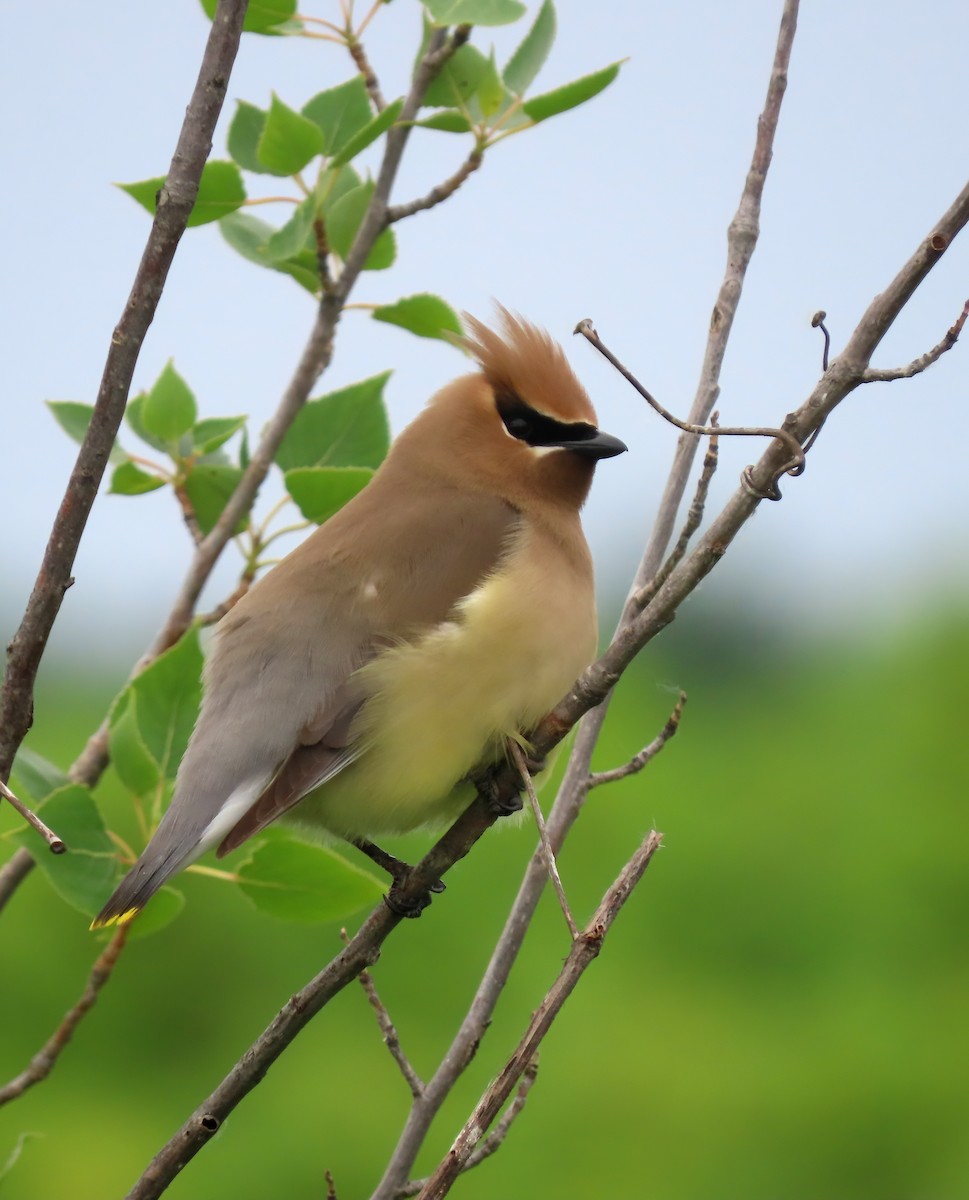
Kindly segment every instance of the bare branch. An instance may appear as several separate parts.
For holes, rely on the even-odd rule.
[[[43,839],[52,853],[57,854],[63,854],[67,848],[62,839],[31,809],[14,794],[6,784],[0,781],[0,793],[19,814]]]
[[[514,739],[509,739],[508,746],[525,789],[539,834],[540,846],[544,856],[548,873],[573,940],[578,936],[578,929],[573,916],[557,866],[555,855],[549,842],[546,826],[527,761],[520,745]]]
[[[430,190],[425,196],[407,203],[389,207],[387,211],[387,221],[388,225],[413,215],[418,212],[427,210],[448,199],[482,164],[484,155],[483,149],[477,145],[465,161],[452,176]]]
[[[524,1036],[501,1072],[485,1092],[444,1158],[421,1191],[419,1200],[439,1200],[447,1194],[518,1081],[532,1062],[543,1039],[584,972],[597,956],[615,919],[643,875],[662,840],[662,834],[651,831],[604,896],[590,922],[575,941],[563,967],[532,1019]]]
[[[0,777],[7,778],[16,752],[31,723],[34,685],[37,670],[64,594],[72,581],[70,572],[121,421],[141,346],[158,304],[177,247],[197,195],[200,176],[207,157],[241,35],[247,0],[219,0],[193,91],[139,267],[118,324],[113,331],[93,414],[66,488],[23,619],[9,647],[6,673],[0,698]]]
[[[637,608],[645,607],[674,568],[682,559],[693,536],[701,523],[711,480],[717,467],[719,442],[715,433],[710,438],[691,506],[676,545],[659,570],[645,586],[635,593],[633,601]],[[717,413],[713,413],[710,419],[711,427],[717,427]]]
[[[386,1007],[379,997],[371,973],[364,969],[357,978],[375,1014],[383,1040],[409,1088],[413,1097],[418,1098],[424,1090],[424,1084],[412,1066],[402,1048],[398,1033]],[[344,928],[340,933],[345,945],[350,940]]]
[[[903,367],[891,369],[878,369],[869,367],[863,372],[862,383],[886,382],[910,378],[920,373],[935,362],[956,343],[969,315],[969,300],[967,300],[960,315],[941,341],[929,351]]]
[[[605,771],[590,773],[586,784],[587,790],[617,781],[638,773],[659,753],[678,730],[687,697],[685,692],[681,691],[676,705],[661,732],[645,747],[626,763],[620,767]]]
[[[703,436],[761,436],[779,439],[785,443],[790,455],[790,460],[779,473],[795,475],[803,473],[805,462],[804,452],[800,444],[784,429],[765,427],[735,427],[699,424],[680,420],[657,401],[638,379],[604,344],[595,329],[590,319],[584,319],[578,323],[574,331],[583,335],[627,380],[660,416],[687,433]],[[775,480],[769,490],[762,498],[775,500],[780,499]]]
[[[67,1012],[60,1025],[41,1050],[34,1056],[26,1069],[0,1089],[0,1106],[20,1096],[31,1087],[46,1078],[70,1040],[78,1024],[95,1003],[101,989],[109,979],[126,940],[128,930],[123,926],[118,929],[92,967],[85,988],[76,1004]]]

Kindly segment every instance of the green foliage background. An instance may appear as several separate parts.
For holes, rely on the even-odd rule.
[[[650,824],[664,830],[667,842],[548,1040],[528,1107],[499,1154],[463,1179],[456,1196],[645,1195],[659,1200],[956,1198],[969,1193],[967,1050],[966,712],[969,623],[956,611],[922,617],[878,640],[846,638],[800,650],[728,624],[712,628],[689,610],[622,686],[596,765],[621,762],[659,729],[681,685],[691,695],[680,734],[643,776],[594,794],[560,866],[578,915],[585,915]],[[121,1194],[284,1001],[339,947],[338,928],[281,923],[253,909],[235,889],[201,877],[183,878],[189,906],[167,929],[128,947],[112,980],[48,1080],[0,1113],[0,1163],[25,1131],[34,1134],[0,1191],[16,1200],[97,1200]],[[323,1013],[168,1192],[180,1200],[323,1197],[328,1167],[343,1198],[369,1194],[396,1137],[409,1100],[358,988],[351,988]],[[528,826],[495,831],[450,875],[447,893],[391,939],[374,975],[418,1071],[430,1074],[469,999],[535,839]],[[61,903],[35,871],[0,920],[4,1015],[0,1076],[21,1070],[78,995],[97,944],[81,916]],[[431,1167],[514,1042],[566,952],[562,917],[546,902],[476,1061],[437,1123],[420,1169]],[[34,747],[64,765],[75,755],[121,680],[46,678]],[[415,855],[427,840],[414,837],[400,847]]]

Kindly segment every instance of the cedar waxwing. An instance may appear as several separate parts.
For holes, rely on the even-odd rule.
[[[148,846],[94,921],[93,928],[124,921],[135,915],[170,877],[213,846],[223,856],[280,816],[352,841],[449,823],[474,796],[468,775],[503,758],[507,742],[533,727],[558,702],[595,655],[597,633],[592,560],[578,519],[598,460],[625,452],[624,443],[598,430],[593,406],[558,345],[543,331],[501,309],[503,336],[470,318],[471,335],[462,341],[481,369],[444,387],[402,433],[367,486],[256,584],[221,621],[204,672],[204,697],[196,726],[177,774],[173,800]]]

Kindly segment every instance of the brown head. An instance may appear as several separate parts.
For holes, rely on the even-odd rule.
[[[396,442],[395,454],[421,456],[422,468],[461,487],[487,491],[525,512],[550,504],[578,511],[587,496],[597,460],[623,453],[627,447],[618,439],[599,431],[593,404],[569,365],[561,347],[543,331],[499,306],[502,330],[497,332],[468,316],[469,334],[460,342],[478,362],[481,372],[459,378],[442,389]]]

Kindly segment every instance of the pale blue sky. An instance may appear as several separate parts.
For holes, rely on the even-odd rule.
[[[589,346],[569,334],[579,318],[592,316],[604,338],[670,408],[684,413],[694,392],[709,313],[723,271],[726,228],[743,184],[776,37],[780,0],[674,5],[619,0],[603,5],[559,3],[559,38],[537,86],[540,91],[628,55],[618,82],[589,105],[498,146],[458,197],[398,227],[399,259],[392,271],[366,274],[352,299],[377,302],[428,289],[481,316],[495,296],[560,336],[598,406],[602,426],[628,441],[630,454],[602,465],[586,522],[601,574],[617,580],[632,573],[665,475],[676,433],[653,416]],[[94,400],[106,348],[148,231],[147,215],[111,185],[164,172],[195,76],[207,25],[195,0],[159,5],[103,0],[96,6],[51,0],[8,13],[0,56],[5,122],[2,223],[6,236],[2,321],[6,383],[0,418],[4,450],[4,575],[0,608],[5,641],[21,613],[75,450],[42,407],[44,398]],[[726,363],[720,407],[723,423],[775,423],[803,399],[819,372],[820,338],[808,325],[813,310],[826,308],[836,350],[873,294],[883,287],[965,182],[969,165],[964,120],[969,7],[963,0],[869,3],[805,0],[764,208],[762,234]],[[801,479],[787,481],[783,503],[764,506],[704,590],[704,604],[757,596],[756,605],[824,623],[884,623],[928,592],[965,580],[965,519],[969,490],[961,432],[969,382],[969,338],[919,380],[865,388],[831,419]],[[211,225],[186,236],[136,374],[136,387],[149,386],[169,356],[195,389],[205,415],[251,414],[256,429],[272,411],[313,319],[312,302],[293,282],[239,260]],[[139,498],[99,497],[52,646],[56,657],[137,653],[156,630],[187,560],[187,537],[168,494]],[[393,366],[388,398],[395,431],[464,363],[454,351],[349,313],[341,326],[335,362],[318,393]],[[221,157],[236,98],[265,106],[273,89],[294,107],[352,74],[350,60],[328,44],[245,36],[213,153]],[[878,365],[905,363],[939,341],[969,294],[969,236],[948,254],[883,344]],[[373,22],[367,44],[388,98],[402,92],[419,20],[414,0],[396,0]],[[467,151],[455,137],[422,133],[410,146],[394,199],[409,200],[452,171]],[[760,447],[725,445],[712,503],[724,500]],[[523,26],[475,35],[503,61],[524,32]],[[219,599],[234,576],[232,553],[207,598]],[[337,6],[321,0],[306,11],[330,17]]]

